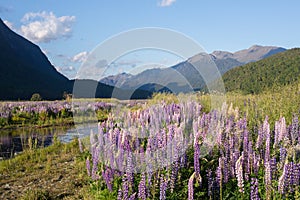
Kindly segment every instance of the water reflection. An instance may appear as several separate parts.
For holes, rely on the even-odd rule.
[[[82,125],[75,128],[74,126],[57,127],[37,128],[22,128],[6,130],[0,130],[0,159],[5,159],[10,158],[26,149],[28,149],[32,147],[36,148],[45,147],[51,145],[53,141],[55,135],[61,142],[66,143],[70,142],[76,137],[82,138],[90,135],[91,130],[93,131],[97,131],[97,126],[88,124]]]

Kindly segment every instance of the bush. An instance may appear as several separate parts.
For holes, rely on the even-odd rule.
[[[34,93],[31,98],[30,100],[33,101],[41,101],[42,99],[41,95],[37,93]]]

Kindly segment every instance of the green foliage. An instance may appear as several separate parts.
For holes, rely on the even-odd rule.
[[[30,100],[33,101],[41,101],[42,99],[41,95],[38,93],[34,93],[31,98]]]
[[[240,67],[235,68],[229,71],[223,75],[223,79],[227,91],[240,91],[244,94],[256,94],[261,93],[266,90],[281,88],[277,86],[282,86],[291,84],[296,82],[300,80],[300,69],[299,65],[300,61],[300,48],[295,48],[282,53],[277,54],[257,62],[250,63]]]

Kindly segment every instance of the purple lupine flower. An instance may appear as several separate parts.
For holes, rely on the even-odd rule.
[[[260,200],[258,193],[258,182],[257,178],[251,178],[251,186],[250,199],[253,200]]]
[[[270,139],[271,141],[270,134],[270,126],[268,122],[268,117],[266,117],[266,118],[263,125],[263,129],[264,135],[266,139],[266,143],[264,144],[266,144],[265,155],[265,162],[268,162],[270,159]]]
[[[132,187],[134,183],[134,179],[133,172],[134,168],[133,163],[132,153],[131,152],[127,152],[127,163],[126,170],[127,180],[130,187]]]
[[[91,176],[91,170],[90,161],[88,157],[86,160],[86,167],[88,176]]]
[[[249,141],[248,146],[248,155],[246,165],[246,172],[248,176],[251,172],[250,173],[251,167],[253,164],[253,154],[252,141]]]
[[[136,193],[133,193],[133,195],[132,193],[128,199],[129,200],[135,200],[136,199],[135,196],[136,198]]]
[[[162,200],[166,199],[167,182],[167,181],[164,176],[163,173],[160,178],[160,200]]]
[[[119,189],[118,192],[117,196],[117,200],[122,200],[122,189]]]
[[[293,168],[292,173],[293,173],[292,175],[293,179],[292,184],[298,186],[300,184],[299,180],[300,182],[300,164],[293,164]]]
[[[123,199],[128,199],[129,191],[129,186],[126,175],[127,174],[123,175],[122,180],[122,185]]]
[[[279,142],[285,138],[287,133],[286,122],[284,117],[282,117],[279,122],[280,124],[279,129],[278,142]]]
[[[223,179],[224,183],[227,183],[229,179],[229,171],[228,173],[229,169],[228,165],[229,163],[227,157],[227,156],[223,158]]]
[[[173,164],[172,163],[172,167],[170,179],[170,190],[172,194],[173,192],[174,187],[175,189],[175,184],[178,173],[179,164],[178,161],[174,161],[176,162]]]
[[[284,147],[280,147],[280,164],[282,167],[285,162],[286,157],[287,153],[286,149]]]
[[[286,187],[290,189],[292,189],[291,186],[293,183],[293,178],[294,180],[293,175],[293,171],[292,173],[293,169],[293,162],[289,163],[287,165],[287,170],[286,183]]]
[[[98,173],[97,175],[98,166],[99,156],[99,152],[97,146],[93,146],[92,149],[93,149],[92,154],[92,160],[93,164],[92,169],[92,179],[94,180],[98,180],[99,178]]]
[[[287,183],[286,183],[288,171],[288,164],[286,163],[283,168],[283,171],[281,176],[280,177],[278,181],[278,191],[282,194],[286,193],[285,192],[285,190]]]
[[[216,170],[216,179],[218,183],[218,184],[221,188],[222,185],[223,179],[222,168],[223,170],[223,159],[221,158],[219,158],[219,164]]]
[[[276,176],[277,168],[277,164],[275,156],[274,158],[271,158],[269,164],[270,162],[270,165],[272,177],[275,177]]]
[[[200,148],[196,137],[194,144],[194,169],[196,173],[196,177],[198,177],[200,174],[200,160],[199,162],[200,156]]]
[[[270,190],[269,189],[270,184],[271,185],[272,178],[271,169],[270,162],[268,161],[266,162],[265,163],[265,179],[266,191]]]
[[[195,173],[195,171],[192,176],[189,178],[188,185],[188,200],[193,200],[194,198],[193,184]]]
[[[144,173],[141,174],[141,179],[139,184],[138,187],[138,198],[143,199],[141,200],[146,200],[146,177]]]
[[[208,186],[208,196],[211,197],[212,196],[213,182],[212,173],[211,169],[208,169],[207,172]]]
[[[110,190],[108,191],[112,191],[112,184],[113,176],[113,172],[110,168],[106,168],[108,169],[102,171],[102,176],[106,184],[108,189]]]
[[[243,171],[243,152],[242,154],[238,160],[237,159],[236,166],[236,175],[238,183],[239,191],[242,193],[244,193],[244,186]]]
[[[249,133],[247,129],[246,131],[246,119],[244,119],[245,123],[244,121],[245,124],[243,125],[245,130],[243,132],[244,136],[243,141],[243,152],[244,156],[243,160],[248,161],[249,157],[249,153],[248,152],[249,148],[248,144],[249,146]],[[247,182],[249,179],[249,172],[248,165],[245,161],[243,164],[244,164],[245,171],[244,176],[246,177],[244,177]]]

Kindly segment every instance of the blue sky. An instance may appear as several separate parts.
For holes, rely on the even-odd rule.
[[[247,48],[255,44],[278,46],[289,48],[300,46],[300,1],[254,0],[249,1],[219,0],[96,0],[83,1],[75,0],[65,0],[61,1],[55,0],[0,0],[0,16],[12,29],[40,46],[54,66],[67,76],[72,77],[82,61],[97,45],[113,35],[133,28],[152,27],[158,27],[172,29],[180,32],[194,39],[209,53],[215,50],[235,51]],[[172,59],[169,63],[175,62],[176,57]],[[52,30],[54,25],[56,29]],[[35,22],[43,22],[38,24]]]

